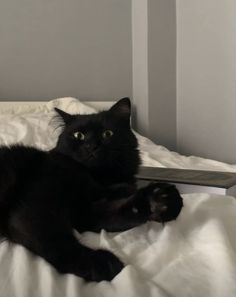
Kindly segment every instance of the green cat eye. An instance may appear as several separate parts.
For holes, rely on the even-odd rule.
[[[77,131],[73,133],[74,138],[78,139],[79,140],[84,140],[85,139],[85,135],[81,132]]]
[[[114,133],[110,130],[105,130],[107,131],[104,131],[102,135],[104,139],[105,138],[108,138],[112,136],[113,134]]]

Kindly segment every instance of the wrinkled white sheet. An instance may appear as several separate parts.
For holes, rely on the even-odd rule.
[[[42,259],[33,255],[22,247],[4,242],[0,245],[0,297],[37,297],[114,296],[147,296],[182,296],[232,297],[236,295],[236,239],[235,230],[236,202],[234,198],[217,195],[201,194],[183,195],[185,205],[178,219],[163,226],[155,222],[151,222],[128,231],[120,233],[113,233],[101,232],[101,234],[85,233],[81,235],[77,234],[81,241],[94,248],[103,247],[112,251],[120,257],[127,265],[123,270],[112,282],[86,283],[81,279],[72,275],[60,275],[48,264]],[[35,145],[44,149],[48,149],[54,146],[58,132],[55,125],[51,119],[54,114],[52,108],[56,106],[72,113],[91,113],[92,109],[72,98],[56,99],[39,108],[35,109],[26,106],[17,110],[0,111],[0,144],[9,144],[19,142],[30,145]],[[236,171],[236,166],[202,158],[181,156],[153,143],[149,140],[138,135],[139,142],[142,153],[143,164],[153,166],[206,169],[211,170]]]

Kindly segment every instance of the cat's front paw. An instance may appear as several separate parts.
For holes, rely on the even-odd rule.
[[[99,282],[105,280],[110,281],[123,269],[124,265],[117,257],[110,252],[105,250],[98,250],[91,253],[90,261],[91,265],[85,277],[84,278],[88,281],[92,281]]]
[[[148,196],[150,211],[149,220],[161,222],[165,222],[175,220],[178,216],[183,206],[183,200],[175,186],[170,184],[162,183],[153,183],[148,186],[147,196]]]

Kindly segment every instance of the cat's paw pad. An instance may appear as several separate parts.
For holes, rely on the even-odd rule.
[[[110,252],[105,250],[97,250],[92,253],[91,258],[90,257],[91,268],[87,276],[86,275],[86,280],[99,282],[105,280],[110,281],[123,269],[124,265],[117,257]]]
[[[173,185],[163,183],[163,184],[158,183],[154,183],[150,185],[148,196],[150,208],[151,213],[148,220],[152,220],[160,222],[165,222],[173,220],[177,218],[183,206],[183,200],[175,186]]]

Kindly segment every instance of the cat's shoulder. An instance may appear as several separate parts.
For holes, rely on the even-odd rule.
[[[41,156],[42,157],[46,154],[48,153],[38,148],[36,148],[32,146],[27,146],[20,144],[12,144],[14,145],[4,146],[0,146],[0,155],[1,157],[6,156],[13,156],[19,158],[23,158],[24,156],[39,157]]]
[[[44,151],[38,148],[32,146],[21,144],[15,143],[17,144],[5,145],[1,145],[0,147],[0,151],[6,151],[23,152],[44,152]]]

